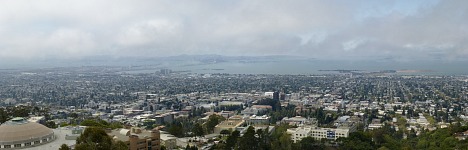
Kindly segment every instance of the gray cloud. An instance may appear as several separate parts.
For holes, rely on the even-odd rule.
[[[76,1],[68,0],[44,0],[38,1],[9,0],[0,2],[0,58],[39,59],[56,58],[80,58],[99,55],[120,56],[164,56],[184,54],[262,55],[279,54],[305,56],[328,59],[359,59],[388,58],[398,60],[425,59],[465,59],[468,55],[468,1],[380,1],[376,2],[360,1],[321,1],[317,0],[279,1],[253,1],[247,0],[233,1],[162,1],[144,0],[140,1],[106,0],[99,1],[87,0]]]

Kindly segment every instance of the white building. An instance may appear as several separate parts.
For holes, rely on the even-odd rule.
[[[322,128],[318,127],[306,126],[307,127],[292,128],[287,130],[287,134],[291,134],[291,138],[295,143],[303,139],[301,138],[308,137],[312,137],[316,139],[317,140],[326,139],[335,140],[341,137],[348,137],[350,132],[351,132],[349,128]]]
[[[266,97],[273,98],[274,92],[265,92],[264,95]]]
[[[269,124],[269,119],[271,118],[265,115],[261,116],[252,115],[254,116],[247,117],[249,118],[246,121],[248,125],[265,125]]]
[[[294,117],[290,117],[292,118],[284,117],[281,122],[291,124],[289,125],[294,125],[305,124],[308,119],[301,116],[298,116]]]
[[[287,133],[290,134],[291,134],[291,138],[294,142],[295,143],[310,135],[312,128],[310,127],[301,127],[297,128],[293,128],[287,129]]]

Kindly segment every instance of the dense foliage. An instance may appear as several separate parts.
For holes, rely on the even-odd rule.
[[[88,120],[83,120],[80,125],[85,126],[90,126],[106,128],[116,129],[117,128],[121,128],[124,126],[121,123],[117,122],[112,122],[110,123],[106,121],[99,119],[86,119]]]
[[[463,132],[468,130],[468,126],[460,126],[460,124],[456,124],[446,128],[439,129],[432,131],[423,131],[417,137],[415,131],[408,131],[408,133],[404,133],[403,131],[397,131],[390,126],[384,126],[383,128],[366,131],[360,131],[351,133],[348,138],[340,138],[336,142],[325,140],[316,140],[311,137],[307,137],[295,143],[292,143],[291,136],[285,132],[291,126],[285,125],[278,125],[272,133],[268,133],[264,130],[259,130],[255,131],[251,126],[241,137],[239,131],[234,131],[230,133],[224,141],[212,147],[212,149],[239,150],[249,149],[268,150],[306,150],[310,149],[351,150],[383,150],[387,149],[394,150],[438,150],[442,149],[446,150],[455,149],[468,149],[468,140],[459,140],[454,136],[458,133]],[[403,138],[405,134],[407,138]]]
[[[102,128],[98,127],[89,127],[85,129],[85,130],[77,140],[77,144],[75,145],[75,149],[78,150],[87,150],[91,149],[100,150],[127,150],[128,148],[126,144],[121,141],[116,141],[112,140]]]
[[[447,128],[443,128],[432,131],[422,131],[417,137],[415,131],[410,131],[406,134],[407,138],[403,138],[403,131],[396,131],[389,126],[385,126],[382,128],[371,131],[363,132],[362,131],[358,132],[351,133],[348,138],[340,139],[341,143],[339,149],[347,150],[351,150],[374,149],[389,149],[393,150],[406,149],[425,150],[454,149],[468,149],[468,140],[459,140],[454,136],[458,133],[463,132],[468,130],[468,126],[462,126],[459,124],[454,124]]]
[[[29,117],[31,113],[32,114],[40,116],[44,116],[47,118],[49,115],[48,110],[41,109],[37,107],[25,106],[19,105],[21,106],[11,106],[3,107],[5,108],[0,107],[0,124],[5,122],[15,117]]]

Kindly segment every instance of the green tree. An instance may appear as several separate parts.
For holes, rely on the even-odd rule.
[[[17,107],[13,107],[12,111],[10,112],[12,112],[12,116],[17,117],[28,117],[30,112],[31,108],[30,106],[19,106]]]
[[[356,132],[350,133],[350,134],[348,138],[340,139],[341,141],[340,147],[338,148],[345,150],[371,150],[375,149],[374,146],[374,144],[370,135],[367,134],[369,133],[362,132],[358,131],[360,132]]]
[[[256,131],[256,135],[258,143],[258,149],[261,150],[267,150],[271,149],[270,138],[269,134],[268,133],[268,128],[265,130],[260,129]]]
[[[221,129],[220,134],[224,136],[226,135],[229,135],[230,133],[230,131],[228,130],[222,130]]]
[[[75,119],[78,118],[79,115],[76,113],[70,113],[69,116]]]
[[[108,124],[107,128],[115,129],[119,128],[123,128],[123,127],[122,123],[118,122],[110,122],[112,123]]]
[[[0,108],[0,124],[1,124],[9,120],[9,116],[5,109],[4,108]]]
[[[236,130],[234,131],[230,134],[226,140],[226,143],[224,149],[227,150],[231,150],[236,146],[238,139],[240,135],[240,132]]]
[[[307,150],[316,149],[324,149],[324,147],[317,141],[313,138],[311,137],[306,137],[302,139],[299,143],[300,150],[301,149]]]
[[[381,147],[376,150],[390,150],[390,149],[384,146]]]
[[[127,144],[125,142],[121,141],[114,141],[111,147],[112,150],[127,150],[129,149]]]
[[[169,133],[177,137],[183,137],[184,135],[184,131],[182,125],[179,123],[175,123],[171,124],[168,130]]]
[[[112,141],[112,140],[102,128],[96,127],[89,127],[85,129],[85,130],[80,136],[77,140],[77,144],[75,145],[75,149],[78,150],[87,150],[91,149],[98,150],[107,150],[111,149]]]
[[[210,115],[207,122],[205,124],[207,132],[208,133],[212,133],[216,125],[218,125],[220,122],[225,120],[225,118],[221,116],[217,115]]]
[[[48,121],[46,121],[44,125],[49,128],[57,128],[57,126],[55,122],[50,120]]]
[[[195,136],[203,136],[204,134],[204,130],[202,126],[198,123],[197,123],[193,126],[192,131],[193,132]]]
[[[292,148],[292,141],[290,135],[285,132],[283,132],[279,138],[280,139],[272,141],[272,149],[275,150],[291,150]]]
[[[59,149],[60,150],[72,150],[67,146],[69,145],[64,144],[63,143]]]
[[[446,137],[441,143],[441,149],[452,149],[457,145],[458,141],[455,137]]]
[[[258,139],[255,137],[256,135],[255,129],[251,126],[249,126],[243,136],[240,138],[239,143],[237,149],[240,150],[245,150],[258,149]]]
[[[86,119],[88,120],[83,120],[80,124],[80,125],[85,126],[91,126],[97,127],[101,127],[105,126],[101,124],[95,120],[91,119]]]
[[[191,146],[187,144],[186,148],[184,149],[187,150],[198,150],[198,147],[194,146]]]

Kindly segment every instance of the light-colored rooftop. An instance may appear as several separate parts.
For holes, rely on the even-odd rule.
[[[141,133],[137,134],[135,133],[131,133],[131,131],[127,129],[117,129],[113,130],[107,135],[111,136],[111,137],[121,141],[128,141],[129,139],[129,135],[136,135],[141,139],[147,137],[151,137],[151,132],[147,130],[141,130]]]
[[[43,125],[34,122],[30,122],[23,118],[14,118],[8,121],[1,125],[0,126],[0,143],[3,142],[11,142],[28,140],[34,137],[36,138],[39,137],[44,137],[54,133],[53,132],[53,131]]]
[[[66,140],[65,137],[67,135],[71,135],[72,133],[71,129],[67,129],[63,128],[64,129],[53,129],[54,133],[55,133],[56,139],[53,141],[49,143],[42,145],[39,146],[26,148],[22,149],[23,150],[55,150],[59,149],[62,144],[65,144],[69,146],[74,145],[76,144],[76,140]]]

